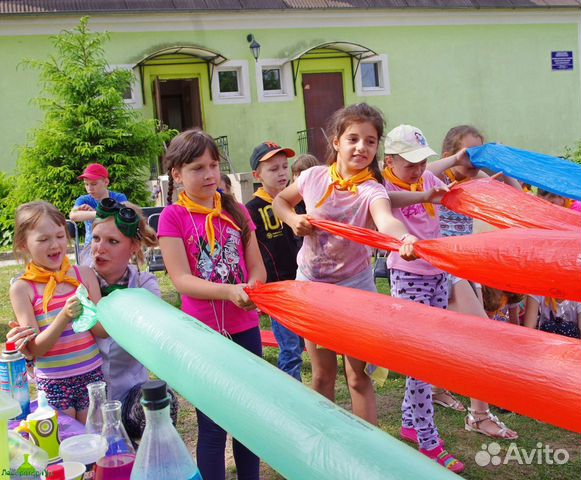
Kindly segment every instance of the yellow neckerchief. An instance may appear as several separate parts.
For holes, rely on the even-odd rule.
[[[273,200],[273,198],[263,187],[259,187],[256,192],[254,192],[253,196],[257,197],[269,203],[270,204],[272,204]]]
[[[424,192],[424,180],[422,176],[417,183],[411,184],[403,181],[396,176],[392,168],[388,167],[383,170],[383,175],[386,180],[394,185],[399,187],[405,190],[415,192],[413,191]],[[430,217],[435,217],[435,209],[433,204],[429,203],[423,203],[424,208]]]
[[[545,297],[544,303],[551,308],[551,309],[556,315],[558,308],[558,304],[556,300],[556,299],[549,297]]]
[[[210,209],[199,204],[193,201],[187,196],[186,192],[181,192],[178,197],[176,204],[185,208],[190,212],[195,213],[206,214],[205,223],[205,230],[210,248],[210,254],[213,255],[215,248],[215,232],[213,224],[213,218],[218,217],[231,224],[236,230],[240,231],[241,229],[236,225],[234,221],[222,213],[221,196],[218,192],[215,192],[214,197],[214,209]]]
[[[571,209],[573,207],[574,201],[571,199],[565,199],[565,202],[564,207],[567,208]]]
[[[23,275],[19,278],[39,283],[46,283],[43,295],[43,311],[47,313],[48,304],[52,298],[58,284],[63,283],[68,283],[76,287],[80,285],[79,280],[73,277],[67,276],[67,273],[70,268],[70,264],[66,255],[59,271],[50,271],[38,266],[32,262],[29,262]]]
[[[344,179],[337,170],[337,164],[335,161],[329,168],[329,173],[331,178],[331,182],[328,187],[326,192],[316,205],[315,208],[317,208],[324,204],[334,191],[335,189],[342,190],[347,190],[356,195],[358,191],[358,185],[370,180],[377,181],[369,169],[366,168],[350,178]]]
[[[451,168],[445,170],[444,173],[447,176],[451,183],[456,182],[457,184],[472,180],[471,178],[467,177],[461,180],[458,180],[454,173],[453,169]]]

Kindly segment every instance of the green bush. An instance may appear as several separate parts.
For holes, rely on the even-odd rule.
[[[567,149],[566,153],[565,154],[565,158],[566,158],[579,165],[581,165],[581,142],[580,142],[575,146],[577,147]]]
[[[130,87],[133,77],[132,72],[124,70],[111,70],[104,56],[103,45],[108,38],[106,33],[94,34],[89,31],[86,16],[74,30],[62,32],[53,38],[56,54],[44,60],[25,60],[22,65],[39,70],[44,96],[35,100],[46,113],[41,126],[29,133],[27,145],[21,148],[17,162],[17,181],[4,202],[0,218],[3,237],[0,242],[10,242],[15,207],[25,202],[41,199],[51,202],[64,213],[69,212],[78,196],[86,193],[83,184],[76,179],[88,163],[99,162],[109,169],[112,190],[125,193],[134,204],[147,205],[151,203],[151,196],[146,184],[151,172],[150,167],[163,152],[163,146],[177,131],[160,131],[157,121],[144,119],[123,101],[123,95]]]

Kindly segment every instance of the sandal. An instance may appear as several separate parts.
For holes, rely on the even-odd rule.
[[[452,395],[449,391],[443,389],[435,388],[434,386],[432,394],[433,403],[460,412],[464,412],[467,410],[462,403]]]
[[[480,433],[489,437],[499,439],[517,440],[518,435],[515,431],[513,436],[507,426],[487,409],[483,412],[479,412],[472,409],[468,408],[469,413],[465,416],[465,430]],[[499,430],[495,433],[491,433],[482,428],[480,424],[485,421],[489,421],[495,424]]]
[[[421,453],[434,460],[439,464],[449,470],[455,473],[459,473],[463,471],[465,467],[464,464],[457,459],[441,446],[439,446],[434,449],[430,450],[419,449],[420,453]]]

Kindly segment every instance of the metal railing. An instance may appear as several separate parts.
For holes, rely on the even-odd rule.
[[[222,173],[235,173],[230,160],[229,153],[228,136],[221,136],[213,138],[219,150],[222,161],[220,163],[220,169]]]
[[[313,153],[314,149],[315,129],[311,128],[312,129],[307,129],[297,132],[298,141],[299,147],[299,154]]]

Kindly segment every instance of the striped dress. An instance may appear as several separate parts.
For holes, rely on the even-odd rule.
[[[75,333],[72,328],[72,323],[69,323],[51,349],[44,355],[35,359],[35,374],[38,378],[53,379],[67,378],[88,373],[101,366],[103,362],[95,340],[91,332]],[[34,291],[33,306],[35,317],[41,332],[46,330],[64,306],[68,298],[75,294],[75,289],[64,295],[54,295],[48,305],[46,314],[43,309],[43,297],[39,294],[35,282],[29,282]],[[83,282],[78,269],[75,265],[75,273],[78,279]]]

